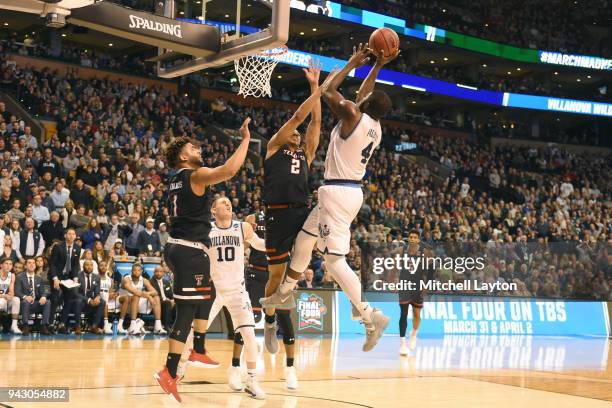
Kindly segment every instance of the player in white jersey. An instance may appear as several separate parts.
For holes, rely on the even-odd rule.
[[[315,243],[324,256],[326,267],[360,313],[366,328],[366,340],[363,346],[363,351],[369,351],[375,346],[389,322],[389,318],[362,300],[361,285],[357,276],[350,268],[345,258],[350,248],[350,225],[358,214],[363,202],[361,184],[370,157],[381,141],[381,120],[392,107],[391,100],[385,92],[374,90],[375,80],[382,66],[397,57],[399,51],[390,57],[378,57],[374,66],[361,86],[355,103],[344,98],[337,89],[348,74],[368,62],[371,51],[361,43],[346,65],[331,81],[323,91],[323,97],[339,121],[332,131],[325,161],[325,184],[318,189],[318,204],[311,212],[296,240],[289,273],[275,294],[261,301],[263,307],[281,307],[292,302],[286,302],[296,285],[300,273],[307,269]]]
[[[119,294],[119,300],[122,305],[120,316],[118,332],[122,334],[127,332],[123,329],[123,320],[127,311],[126,305],[129,303],[130,307],[131,323],[127,333],[134,334],[144,333],[144,322],[138,318],[138,313],[149,314],[152,310],[155,318],[154,331],[155,334],[168,334],[163,328],[161,322],[161,307],[157,291],[152,286],[149,281],[142,276],[143,269],[140,264],[136,263],[132,266],[131,274],[123,277]]]
[[[2,262],[0,273],[0,312],[11,313],[12,317],[11,332],[14,334],[20,334],[22,333],[18,327],[18,322],[20,307],[20,299],[15,296],[14,288],[15,280],[15,275],[12,273],[13,263],[10,258],[5,258]]]
[[[99,266],[100,286],[100,296],[105,301],[104,318],[104,329],[103,327],[104,334],[112,334],[112,327],[108,320],[108,311],[115,312],[121,307],[117,298],[117,294],[114,289],[114,281],[107,273],[107,262],[101,262]]]
[[[245,243],[249,243],[254,248],[260,251],[265,251],[265,241],[257,236],[249,222],[232,221],[232,203],[227,197],[221,197],[214,200],[211,210],[215,220],[209,235],[211,242],[211,247],[207,250],[211,263],[211,277],[214,285],[216,297],[213,306],[218,312],[224,305],[230,313],[235,332],[239,333],[244,344],[245,358],[247,365],[247,380],[243,387],[240,372],[240,368],[233,365],[228,369],[228,384],[233,390],[238,391],[244,390],[256,399],[265,399],[265,393],[258,384],[256,377],[257,345],[255,338],[255,322],[249,296],[245,286],[245,275],[244,271],[245,257]],[[185,351],[179,365],[179,376],[184,375],[185,365],[188,361],[190,365],[202,366],[193,361]],[[192,330],[186,344],[192,344],[194,334]],[[215,319],[211,309],[209,324]]]

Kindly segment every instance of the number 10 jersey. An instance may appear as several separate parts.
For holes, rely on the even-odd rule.
[[[214,221],[209,235],[211,242],[211,247],[207,250],[211,264],[211,277],[217,291],[223,291],[234,290],[241,287],[245,279],[244,269],[245,263],[245,248],[242,222],[236,221],[232,221],[231,225],[227,228],[221,228]]]

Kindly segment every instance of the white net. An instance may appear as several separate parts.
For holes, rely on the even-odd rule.
[[[260,97],[265,96],[272,97],[270,82],[271,76],[275,68],[279,61],[279,57],[287,52],[287,48],[276,48],[255,54],[242,57],[234,61],[235,71],[238,77],[240,87],[238,93],[246,98],[248,96]]]

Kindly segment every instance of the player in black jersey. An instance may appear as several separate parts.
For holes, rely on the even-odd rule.
[[[268,263],[265,252],[259,251],[251,247],[248,260],[249,264],[246,273],[246,288],[249,294],[256,323],[261,318],[262,310],[259,300],[265,295],[265,287],[268,280]],[[261,238],[265,238],[265,215],[263,211],[256,212],[258,213],[248,215],[244,220],[251,224],[256,234]]]
[[[177,367],[192,325],[194,326],[194,349],[189,357],[190,361],[210,365],[214,362],[206,355],[204,347],[204,336],[207,326],[207,322],[214,295],[210,281],[210,262],[205,250],[210,244],[209,233],[211,229],[210,212],[212,197],[209,187],[232,178],[238,171],[245,160],[250,139],[249,124],[251,119],[247,117],[240,129],[242,141],[232,156],[221,166],[214,168],[204,168],[200,149],[187,137],[177,137],[170,143],[165,152],[168,165],[178,172],[169,180],[168,197],[168,207],[171,219],[169,232],[170,236],[164,249],[164,258],[174,276],[174,297],[176,304],[176,319],[169,337],[169,349],[166,364],[163,370],[155,374],[155,378],[165,392],[181,403],[177,388]]]
[[[309,213],[307,206],[308,194],[308,168],[313,160],[319,143],[321,119],[321,87],[325,87],[335,74],[331,73],[325,83],[319,87],[320,66],[316,66],[311,60],[305,74],[311,88],[311,95],[296,111],[290,120],[286,122],[268,142],[264,165],[264,175],[263,198],[266,211],[265,216],[266,230],[265,237],[269,276],[265,291],[266,298],[275,292],[283,278],[293,244]],[[273,354],[278,351],[277,331],[274,307],[266,307],[264,311],[266,320],[264,333],[266,349]],[[301,143],[301,136],[297,129],[311,113],[311,120],[307,129],[304,144]]]

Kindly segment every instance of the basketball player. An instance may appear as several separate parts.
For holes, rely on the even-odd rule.
[[[257,348],[254,328],[255,322],[248,293],[245,286],[244,262],[245,258],[245,242],[260,251],[265,251],[265,241],[257,236],[249,222],[232,221],[232,203],[227,197],[220,197],[213,202],[212,211],[215,220],[209,235],[212,245],[208,251],[211,262],[210,271],[215,290],[216,298],[213,305],[209,321],[211,321],[224,305],[230,313],[235,333],[234,340],[236,352],[236,345],[245,347],[245,358],[247,365],[247,381],[243,387],[239,364],[230,366],[228,370],[228,383],[231,389],[238,391],[244,390],[253,397],[257,399],[265,399],[265,393],[258,384],[256,376]],[[240,348],[233,360],[240,359]],[[185,362],[186,356],[184,351],[181,363]]]
[[[324,256],[326,267],[360,313],[366,328],[366,339],[362,351],[369,351],[375,346],[389,322],[389,318],[362,300],[360,280],[344,258],[350,248],[350,226],[360,209],[364,199],[361,184],[369,159],[381,140],[381,120],[391,108],[391,101],[386,93],[374,90],[375,81],[381,67],[398,56],[400,50],[388,57],[383,57],[381,52],[374,66],[361,86],[355,103],[345,99],[337,89],[349,72],[364,65],[368,61],[370,52],[366,45],[360,44],[346,65],[323,90],[323,97],[339,122],[332,131],[325,162],[325,184],[318,189],[318,205],[310,213],[296,240],[289,276],[279,287],[278,292],[268,299],[262,299],[262,305],[275,304],[284,304],[297,283],[297,276],[307,269],[315,243]]]
[[[15,282],[15,276],[12,272],[13,264],[12,259],[6,258],[2,261],[0,272],[0,312],[10,313],[12,316],[11,332],[14,334],[22,334],[21,330],[18,327],[18,322],[20,307],[20,299],[15,296],[14,288]]]
[[[168,334],[163,328],[161,322],[161,306],[157,292],[152,286],[148,280],[142,277],[143,267],[139,264],[134,262],[130,275],[126,275],[122,280],[119,295],[127,298],[130,305],[130,309],[131,321],[128,333],[133,335],[143,333],[144,335],[144,323],[138,317],[138,313],[149,314],[152,310],[155,318],[154,329],[154,334]]]
[[[421,320],[421,312],[423,305],[423,290],[419,289],[421,280],[425,279],[425,268],[421,266],[416,270],[401,269],[399,280],[413,282],[417,285],[415,290],[403,290],[399,292],[400,316],[399,322],[400,340],[400,355],[404,356],[408,354],[408,350],[412,351],[416,348],[417,334]],[[419,231],[412,229],[408,235],[408,257],[415,258],[421,257],[423,253],[423,249],[420,244],[420,235]],[[407,328],[407,321],[409,306],[412,305],[413,313],[412,329],[410,333],[410,338],[408,347],[406,347],[405,337]]]
[[[265,238],[269,277],[265,290],[265,296],[270,296],[276,291],[283,278],[289,257],[294,241],[308,214],[307,202],[308,198],[308,169],[313,160],[319,143],[321,119],[321,89],[319,85],[320,66],[316,66],[311,59],[308,70],[304,70],[311,89],[311,95],[295,112],[291,119],[284,124],[268,142],[264,165],[264,175],[263,198],[265,204],[266,228]],[[266,349],[273,354],[278,352],[277,325],[274,305],[265,308],[264,341]],[[307,129],[303,147],[300,133],[296,130],[311,113],[311,120]],[[291,320],[283,318],[283,324],[292,325]],[[292,297],[287,307],[296,307]],[[329,83],[334,74],[330,74],[325,82]]]
[[[167,146],[165,154],[169,167],[178,171],[169,180],[168,206],[171,220],[168,239],[164,251],[164,259],[174,276],[173,290],[176,307],[176,319],[170,335],[169,348],[165,367],[154,376],[163,390],[177,401],[182,402],[177,389],[177,367],[192,325],[194,329],[194,346],[189,358],[191,362],[214,363],[206,354],[204,347],[204,335],[214,295],[210,281],[210,261],[206,250],[211,244],[209,234],[212,226],[210,221],[212,196],[209,186],[231,179],[238,171],[245,160],[250,139],[249,124],[251,118],[246,118],[240,129],[242,141],[232,156],[222,165],[215,168],[203,167],[202,151],[187,137],[177,137]]]
[[[98,270],[100,278],[100,296],[105,302],[104,315],[104,323],[103,330],[104,334],[113,334],[112,326],[108,321],[108,316],[109,310],[115,312],[120,306],[117,298],[117,294],[114,290],[114,282],[112,278],[107,275],[107,262],[101,262],[98,266]]]

